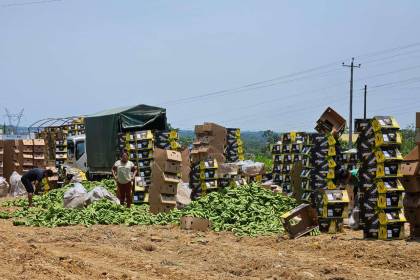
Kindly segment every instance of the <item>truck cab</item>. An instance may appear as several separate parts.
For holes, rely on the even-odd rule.
[[[65,164],[66,166],[79,169],[86,173],[88,170],[87,162],[86,145],[86,136],[84,135],[77,135],[75,136],[71,136],[67,138],[67,160]]]

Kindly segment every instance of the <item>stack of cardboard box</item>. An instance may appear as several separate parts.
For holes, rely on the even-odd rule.
[[[33,153],[34,167],[43,168],[47,167],[46,166],[46,158],[45,153],[46,155],[46,150],[45,141],[42,139],[34,139],[33,142]]]
[[[152,178],[149,193],[149,197],[150,211],[155,214],[161,212],[168,212],[176,207],[176,197],[178,185],[181,181],[181,165],[182,159],[180,151],[157,149],[154,150],[154,161],[152,165]]]
[[[420,237],[420,114],[418,111],[416,114],[416,145],[414,149],[404,158],[404,162],[402,166],[402,173],[404,177],[402,179],[402,183],[405,189],[404,206],[404,210],[407,220],[410,224],[410,235],[413,237]]]
[[[309,133],[311,134],[307,134],[307,139],[305,144],[302,149],[302,167],[301,171],[299,175],[300,177],[300,187],[301,193],[300,200],[306,203],[312,203],[312,194],[314,190],[312,183],[311,176],[314,165],[312,161],[313,157],[312,158],[313,144],[313,139],[318,134],[314,133]]]
[[[64,163],[67,159],[67,145],[66,134],[65,134],[61,132],[56,135],[54,143],[55,143],[55,166],[59,169],[61,168]]]
[[[21,142],[18,140],[5,140],[4,143],[4,156],[3,154],[4,162],[4,176],[5,178],[9,178],[14,171],[19,172],[17,173],[22,174],[22,170],[23,170],[21,162],[22,162],[22,158],[20,144]]]
[[[0,177],[4,177],[4,141],[2,140],[0,140]]]
[[[349,204],[347,191],[339,188],[343,188],[338,184],[337,175],[341,167],[340,156],[340,145],[336,137],[330,133],[322,134],[315,134],[312,139],[313,145],[311,155],[311,163],[313,167],[310,174],[310,183],[312,191],[312,204],[318,211],[319,222],[321,231],[331,233],[341,232],[343,229],[343,219],[346,218],[348,202]]]
[[[238,128],[226,128],[227,132],[226,145],[225,152],[226,162],[235,162],[244,160],[244,153],[243,144],[241,138],[240,129]]]
[[[392,116],[378,116],[372,118],[368,124],[359,136],[357,143],[359,156],[362,162],[359,171],[359,178],[360,190],[363,194],[361,202],[361,216],[365,238],[376,238],[384,240],[399,239],[404,237],[404,227],[405,217],[403,211],[403,203],[402,199],[404,190],[400,180],[402,178],[401,165],[403,159],[399,150],[401,143],[401,136],[398,123]]]
[[[75,119],[68,125],[66,125],[66,129],[68,132],[68,136],[73,136],[86,134],[85,133],[84,117],[80,117]]]
[[[138,170],[138,175],[135,179],[133,199],[134,204],[149,203],[149,191],[152,181],[152,169],[154,149],[154,133],[150,130],[145,131],[134,131],[123,133],[119,135],[119,148],[117,152],[119,154],[123,149],[127,150],[129,156],[129,160],[134,163]]]
[[[26,140],[21,140],[21,146],[20,144],[21,149],[21,153],[20,153],[22,156],[21,160],[21,164],[23,168],[22,172],[26,172],[34,167],[34,160],[33,156],[34,150],[33,140],[29,139],[24,139]]]
[[[191,165],[190,170],[190,178],[189,182],[192,190],[190,198],[195,199],[210,192],[218,189],[217,173],[218,165],[225,162],[225,158],[224,154],[227,136],[227,129],[221,126],[213,123],[205,123],[202,125],[195,125],[195,133],[196,137],[190,155],[190,159]]]
[[[294,164],[303,160],[302,150],[305,143],[306,145],[307,137],[305,133],[297,132],[290,132],[282,135],[280,141],[272,147],[273,161],[273,182],[282,186],[284,192],[288,194],[292,194],[291,179],[290,175]]]
[[[154,134],[155,142],[154,146],[161,149],[172,150],[179,150],[180,148],[178,132],[175,130],[170,130],[164,131],[156,130]]]
[[[243,177],[240,170],[241,166],[237,163],[223,163],[218,165],[217,174],[218,181],[217,183],[219,188],[233,187],[237,187],[248,184],[247,183],[246,178]]]

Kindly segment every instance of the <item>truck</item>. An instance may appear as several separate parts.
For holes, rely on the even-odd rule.
[[[62,166],[66,169],[76,168],[85,172],[88,179],[93,180],[110,176],[112,167],[118,157],[120,150],[118,143],[119,134],[131,131],[148,130],[164,130],[168,129],[166,114],[166,109],[142,104],[134,106],[124,107],[107,110],[85,117],[85,134],[70,136],[67,139],[67,162]]]

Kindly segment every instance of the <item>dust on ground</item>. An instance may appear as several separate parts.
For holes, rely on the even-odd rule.
[[[11,220],[0,220],[0,279],[169,279],[173,280],[202,279],[327,279],[331,280],[352,279],[420,279],[420,243],[415,241],[370,241],[362,239],[362,233],[349,230],[337,235],[306,236],[296,240],[290,240],[284,237],[239,237],[227,232],[219,233],[211,232],[203,233],[180,230],[177,226],[140,226],[128,227],[123,225],[107,226],[47,228],[19,227],[13,226]]]

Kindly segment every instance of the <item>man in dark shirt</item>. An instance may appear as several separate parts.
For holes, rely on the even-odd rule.
[[[21,178],[21,180],[28,194],[28,197],[29,207],[32,207],[32,199],[34,191],[35,191],[33,183],[35,183],[35,185],[37,185],[43,180],[41,179],[50,177],[54,176],[52,170],[48,170],[39,168],[35,168],[26,172]]]

